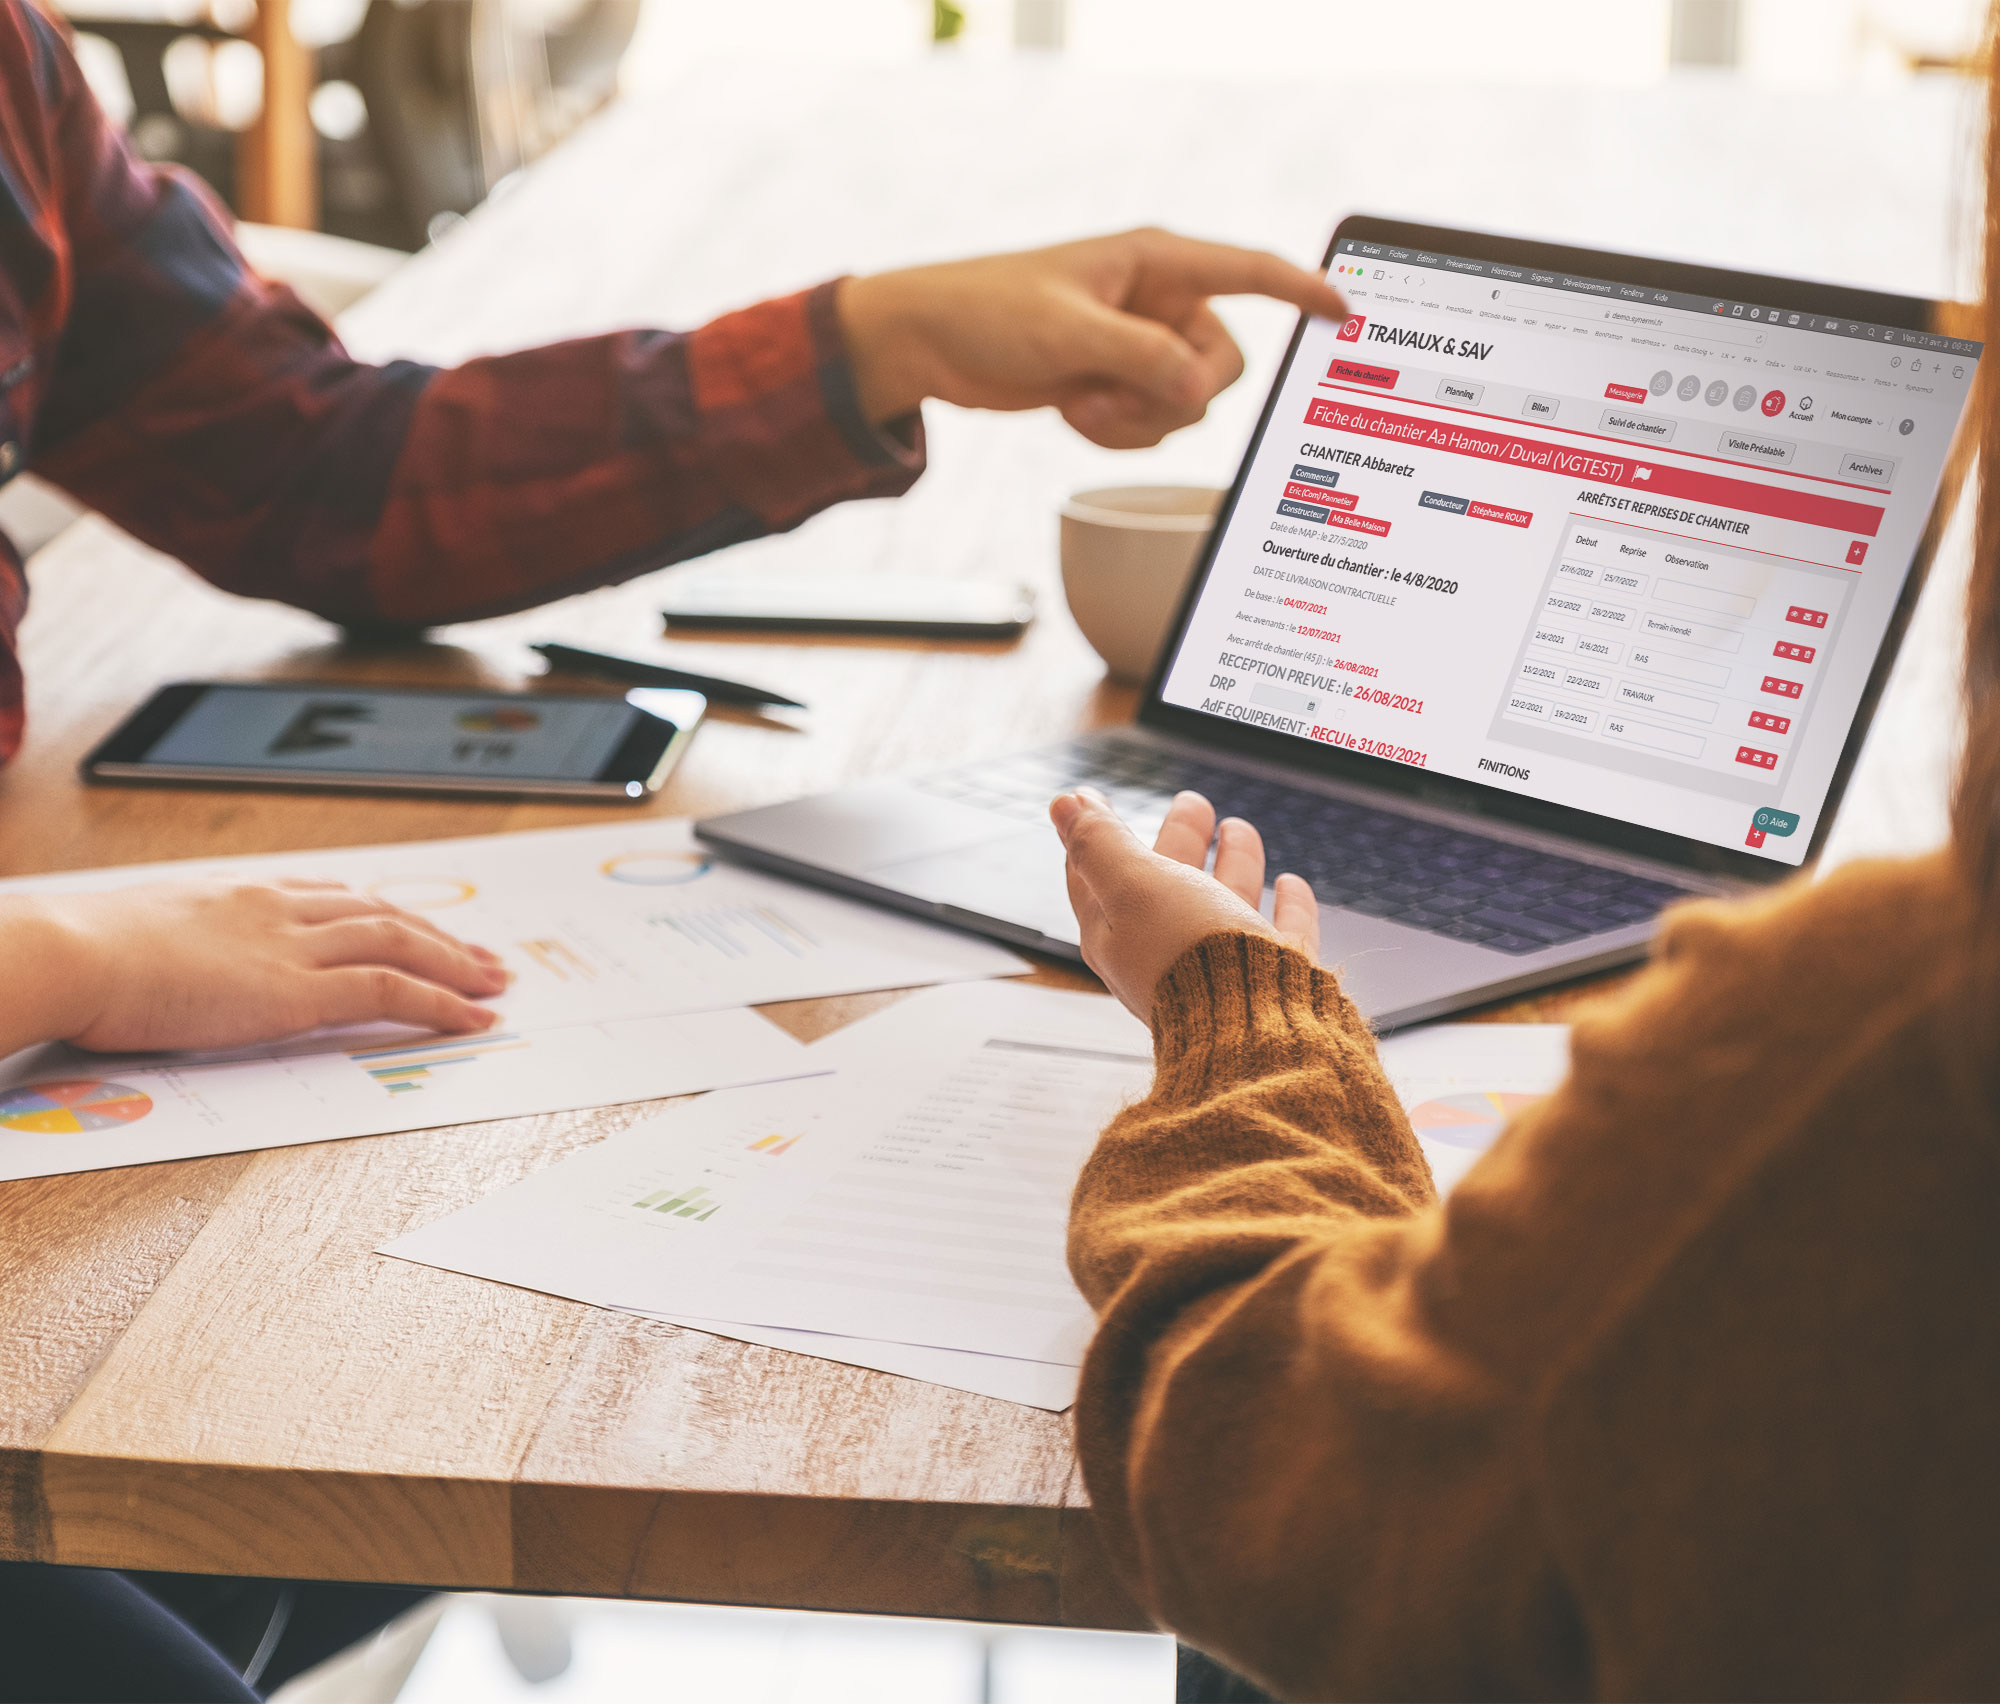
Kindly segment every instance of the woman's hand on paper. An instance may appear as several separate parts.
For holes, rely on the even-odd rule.
[[[385,1020],[438,1031],[465,1032],[487,1028],[496,1015],[476,1002],[500,993],[509,979],[495,953],[457,941],[425,920],[332,882],[287,881],[268,884],[171,881],[106,892],[23,897],[0,911],[0,961],[16,994],[0,995],[0,1051],[58,1038],[101,1052],[248,1046],[320,1027]]]
[[[1268,921],[1258,912],[1265,878],[1265,852],[1256,828],[1238,817],[1217,822],[1211,803],[1195,792],[1181,792],[1174,800],[1152,850],[1148,851],[1099,794],[1088,789],[1055,798],[1049,812],[1066,850],[1069,893],[1079,921],[1084,959],[1135,1016],[1150,1022],[1154,992],[1162,976],[1192,945],[1219,931],[1242,930],[1286,941],[1318,960],[1319,914],[1310,884],[1295,874],[1280,874],[1275,884],[1273,915]],[[1215,846],[1214,874],[1204,871],[1211,843]]]
[[[1345,320],[1346,304],[1322,276],[1267,253],[1189,239],[1163,230],[1144,229],[1036,250],[846,279],[840,290],[839,313],[863,410],[878,424],[906,415],[929,396],[968,407],[1008,410],[1055,406],[1084,437],[1111,448],[1145,447],[1202,417],[1209,401],[1241,375],[1243,356],[1209,303],[1216,296],[1257,293],[1327,318]]]

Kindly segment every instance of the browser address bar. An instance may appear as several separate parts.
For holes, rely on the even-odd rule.
[[[1505,300],[1510,307],[1538,312],[1545,318],[1654,331],[1687,337],[1754,347],[1765,344],[1765,331],[1724,318],[1708,318],[1678,312],[1655,310],[1624,303],[1599,303],[1566,295],[1554,296],[1523,289],[1508,290]]]

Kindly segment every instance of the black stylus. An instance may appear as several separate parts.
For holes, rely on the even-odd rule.
[[[805,705],[795,699],[749,684],[701,674],[630,657],[594,651],[557,642],[533,643],[530,648],[543,656],[553,667],[577,670],[635,684],[689,689],[701,692],[715,703],[805,709]]]

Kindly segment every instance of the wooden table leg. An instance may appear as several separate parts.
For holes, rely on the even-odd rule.
[[[250,36],[264,60],[264,94],[260,118],[238,138],[238,201],[241,217],[256,222],[307,229],[317,228],[318,214],[315,137],[308,109],[313,77],[312,54],[296,40],[291,27],[289,0],[260,0],[257,19]]]

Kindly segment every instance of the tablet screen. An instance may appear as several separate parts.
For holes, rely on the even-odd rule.
[[[213,685],[200,695],[139,760],[162,768],[334,776],[378,775],[510,781],[595,779],[624,740],[640,713],[621,700],[310,686],[288,687]]]
[[[1922,536],[1982,347],[1971,341],[1344,238],[1329,273],[1356,313],[1343,328],[1317,320],[1304,328],[1161,689],[1169,704],[1792,864],[1802,862]]]

